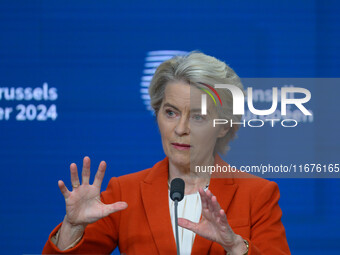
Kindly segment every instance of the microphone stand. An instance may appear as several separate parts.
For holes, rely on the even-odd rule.
[[[180,178],[176,178],[171,181],[170,190],[170,198],[174,201],[175,219],[175,235],[177,250],[177,255],[180,255],[179,234],[178,233],[178,202],[182,200],[184,196],[185,184],[185,182]]]
[[[180,255],[179,237],[178,234],[178,208],[177,209],[178,205],[178,201],[177,198],[174,202],[175,218],[175,231],[176,239],[177,251],[177,255]]]

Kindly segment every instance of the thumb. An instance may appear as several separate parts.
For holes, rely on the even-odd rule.
[[[197,233],[198,225],[198,223],[193,222],[189,220],[182,218],[178,218],[178,225],[182,227],[192,231],[196,233]]]
[[[122,201],[111,204],[104,205],[104,208],[103,213],[104,217],[105,217],[113,213],[126,209],[128,206],[129,205],[125,202],[120,202]]]

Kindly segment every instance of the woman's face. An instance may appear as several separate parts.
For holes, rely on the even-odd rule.
[[[164,152],[168,157],[170,162],[178,167],[190,169],[190,166],[207,164],[213,160],[213,154],[215,145],[218,138],[224,136],[228,129],[222,126],[213,127],[213,119],[217,117],[216,109],[212,102],[208,100],[207,107],[208,115],[201,115],[201,90],[182,81],[178,81],[167,84],[164,97],[159,111],[157,117],[158,124],[161,135]]]

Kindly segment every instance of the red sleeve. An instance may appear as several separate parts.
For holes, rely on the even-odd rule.
[[[120,212],[116,212],[94,223],[88,225],[85,229],[83,237],[79,243],[74,247],[70,249],[62,251],[60,250],[52,243],[51,238],[58,231],[61,226],[61,223],[53,230],[49,237],[48,241],[46,243],[42,253],[46,254],[110,254],[116,248],[118,241],[118,233],[120,216]],[[119,201],[121,197],[119,184],[117,178],[113,177],[110,181],[106,191],[101,193],[101,201],[106,204],[113,203]]]
[[[249,243],[249,247],[248,254],[251,255],[265,254],[272,255],[272,254],[279,255],[284,255],[291,254],[289,248],[286,238],[285,230],[281,221],[282,212],[278,204],[280,196],[279,189],[275,182],[268,182],[259,192],[256,197],[251,206],[251,231]]]

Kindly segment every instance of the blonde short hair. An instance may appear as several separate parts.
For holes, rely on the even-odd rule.
[[[211,56],[206,55],[200,52],[195,51],[183,56],[176,56],[160,64],[155,73],[151,81],[149,89],[149,93],[151,101],[151,105],[157,115],[163,101],[165,88],[169,82],[179,81],[183,81],[193,86],[202,87],[202,83],[211,85],[218,84],[231,84],[237,86],[243,91],[243,86],[238,75],[225,63]],[[223,89],[216,89],[223,102],[223,106],[217,108],[218,113],[220,118],[226,119],[229,121],[240,122],[242,117],[241,115],[233,115],[233,99],[229,90]],[[236,133],[239,128],[239,124],[233,124],[225,136],[217,140],[214,152],[225,153],[230,149],[228,143],[236,137]]]

